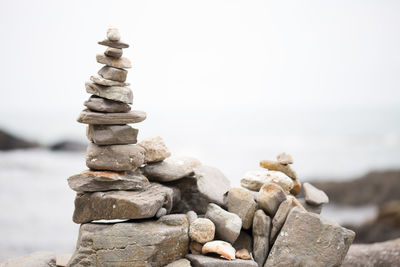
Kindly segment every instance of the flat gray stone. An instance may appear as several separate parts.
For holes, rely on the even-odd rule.
[[[116,86],[123,87],[131,85],[128,83],[116,81],[106,79],[100,76],[91,76],[90,79],[93,83],[95,83],[99,85],[108,86]]]
[[[96,220],[131,219],[138,219],[151,218],[155,216],[157,212],[161,207],[165,207],[169,211],[171,210],[173,203],[173,191],[169,188],[156,183],[153,183],[142,191],[115,191],[84,193],[78,193],[75,199],[75,210],[73,216],[73,221],[76,223],[85,223]]]
[[[132,104],[133,102],[133,94],[130,88],[126,87],[112,86],[104,86],[90,82],[86,82],[85,85],[87,93],[88,93],[102,97],[108,99],[122,102],[128,104]]]
[[[223,209],[214,203],[209,203],[205,217],[211,220],[215,224],[216,232],[216,238],[226,241],[232,244],[235,242],[239,235],[242,227],[242,222],[239,216],[233,213],[231,213]]]
[[[228,260],[209,256],[201,255],[187,254],[185,258],[189,259],[193,267],[258,267],[257,263],[251,260],[240,260],[242,259]]]
[[[95,170],[125,171],[132,171],[136,169],[144,163],[144,156],[145,152],[143,148],[135,145],[119,145],[99,146],[95,144],[91,143],[87,149],[86,164],[88,168]]]
[[[309,183],[305,182],[307,183],[303,183],[303,188],[306,202],[311,205],[317,205],[325,204],[329,202],[329,199],[325,192],[322,192],[324,191],[318,189]]]
[[[96,144],[101,145],[108,145],[129,144],[135,144],[137,141],[138,130],[131,127],[127,125],[88,125],[87,130],[87,136],[90,141]]]
[[[103,54],[97,54],[96,57],[97,62],[101,64],[104,64],[111,67],[124,69],[129,68],[131,68],[131,63],[129,59],[124,57],[119,58],[109,57]]]
[[[228,193],[227,200],[228,211],[236,214],[240,217],[242,221],[242,225],[243,229],[248,229],[252,226],[253,218],[257,205],[252,194],[248,190],[240,188],[231,188]]]
[[[103,66],[98,72],[98,74],[102,77],[106,79],[111,80],[122,82],[125,82],[127,77],[127,71],[123,69],[120,69],[107,66]]]
[[[263,266],[265,262],[268,255],[269,249],[269,244],[271,225],[271,220],[269,216],[267,216],[263,210],[257,210],[254,217],[253,222],[253,255],[255,260],[258,264],[258,266]]]
[[[126,172],[95,171],[94,171],[88,170],[79,174],[72,176],[68,178],[68,183],[71,189],[77,192],[94,192],[99,191],[122,190],[143,190],[147,188],[150,184],[147,178],[137,171],[133,172],[130,171]]]
[[[270,252],[264,267],[274,266],[341,266],[347,252],[354,238],[355,234],[353,231],[346,229],[335,223],[330,222],[313,213],[305,212],[296,207],[291,210]]]
[[[108,47],[104,53],[107,57],[108,56],[116,58],[120,58],[123,54],[123,50],[119,48],[116,48]]]
[[[168,218],[175,215],[165,215],[157,221],[152,220],[136,222],[126,222],[111,224],[106,224],[90,223],[81,225],[76,249],[68,266],[81,267],[93,266],[104,267],[130,267],[134,266],[157,267],[162,267],[184,257],[188,252],[189,241],[188,234],[188,223],[185,215],[179,215],[180,220],[175,219],[176,224],[170,224]]]
[[[310,212],[317,214],[321,214],[322,208],[323,208],[323,204],[319,205],[311,205],[306,202],[304,198],[299,198],[298,200],[305,209]]]
[[[102,112],[109,113],[120,113],[129,112],[131,109],[130,105],[127,104],[122,102],[107,99],[93,95],[83,104],[92,111]]]
[[[270,242],[273,243],[273,239],[274,241],[277,234],[278,234],[286,220],[287,216],[292,208],[294,208],[294,206],[292,203],[292,199],[289,198],[287,199],[281,203],[275,215],[272,220],[272,228],[270,236]]]
[[[266,213],[272,217],[273,217],[278,209],[279,205],[285,200],[286,200],[286,195],[283,190],[280,186],[274,183],[267,183],[262,186],[257,197],[257,202],[260,208],[262,208]]]
[[[145,120],[147,116],[145,112],[136,110],[125,113],[103,113],[91,111],[84,109],[80,114],[77,120],[78,122],[86,124],[99,125],[111,125],[126,124],[137,123],[141,122]]]
[[[98,44],[110,47],[117,48],[128,48],[129,46],[129,44],[124,43],[120,41],[111,41],[107,39],[106,39],[102,41],[97,42],[99,43]]]
[[[54,253],[53,252],[43,251],[38,251],[40,252],[35,252],[18,258],[10,259],[5,261],[0,264],[1,267],[56,267],[56,257]]]
[[[156,137],[147,138],[139,142],[138,145],[143,147],[146,151],[146,155],[145,160],[146,163],[150,163],[159,162],[164,160],[170,156],[171,154],[166,145],[164,141],[160,136],[156,136]]]

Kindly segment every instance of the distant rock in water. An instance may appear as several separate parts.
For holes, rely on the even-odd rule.
[[[61,141],[54,144],[49,147],[50,150],[55,151],[85,151],[86,149],[86,144],[82,143],[83,142],[71,141],[67,140],[65,141]]]
[[[22,149],[33,148],[38,147],[41,145],[39,143],[25,140],[21,138],[15,136],[2,130],[0,130],[0,150],[7,151],[7,150]]]

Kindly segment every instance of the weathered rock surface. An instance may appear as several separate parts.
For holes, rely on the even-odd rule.
[[[190,260],[193,267],[257,267],[257,263],[251,260],[241,260],[243,259],[227,260],[203,255],[199,255],[189,254],[185,257]]]
[[[263,210],[257,210],[254,217],[253,222],[253,252],[254,258],[258,265],[259,266],[263,266],[268,255],[269,249],[269,244],[271,225],[271,220],[269,216],[267,216]]]
[[[241,180],[241,186],[250,190],[259,191],[262,186],[267,183],[273,183],[277,184],[282,187],[282,188],[287,194],[293,187],[293,180],[283,173],[278,171],[256,170],[254,171],[249,171],[245,174]]]
[[[239,249],[241,250],[237,250],[235,254],[235,257],[239,259],[250,260],[251,258],[251,256],[248,250],[246,249]]]
[[[224,194],[230,189],[230,182],[221,171],[213,167],[202,165],[194,169],[194,175],[187,177],[168,183],[170,187],[178,188],[181,193],[181,201],[175,205],[174,204],[173,212],[178,212],[183,213],[192,210],[199,214],[206,214],[208,203],[215,203],[221,206],[224,206]]]
[[[289,164],[293,164],[293,159],[291,155],[286,153],[282,153],[278,155],[277,158],[278,163],[285,165]]]
[[[306,202],[311,205],[317,205],[325,204],[329,202],[329,199],[327,195],[323,191],[318,189],[309,183],[307,183],[307,182],[303,184],[303,186],[305,197]]]
[[[116,68],[131,68],[131,63],[129,59],[127,58],[122,57],[120,58],[109,57],[104,55],[105,54],[99,54],[95,56],[98,63],[107,65],[108,66]]]
[[[98,145],[108,145],[129,144],[133,144],[137,143],[138,130],[131,127],[127,125],[88,125],[87,130],[87,136],[90,141]]]
[[[292,203],[292,199],[289,198],[287,199],[281,203],[275,215],[272,220],[272,229],[270,235],[270,240],[272,244],[274,239],[275,240],[276,235],[278,234],[286,220],[287,216],[292,208],[294,208],[294,206]]]
[[[239,236],[233,244],[232,244],[235,249],[238,250],[239,250],[244,248],[250,252],[254,251],[253,250],[253,239],[251,235],[246,231],[242,229],[239,235]]]
[[[153,181],[164,182],[168,182],[180,179],[187,176],[194,174],[194,168],[201,164],[197,159],[189,157],[175,157],[173,158],[169,158],[161,162],[151,163],[142,168],[144,175],[149,178],[149,180]]]
[[[205,218],[199,218],[190,223],[189,231],[189,235],[191,239],[192,240],[202,244],[206,243],[213,240],[214,239],[215,231],[215,227],[214,223],[210,220]]]
[[[138,145],[143,147],[146,151],[146,155],[145,160],[146,163],[150,163],[159,162],[164,160],[170,156],[171,154],[164,142],[162,138],[160,136],[156,136],[156,137],[147,138],[139,142]]]
[[[129,44],[124,43],[120,41],[111,41],[107,39],[106,39],[102,41],[97,42],[99,43],[98,44],[110,47],[117,48],[128,48],[129,46]]]
[[[133,102],[133,94],[130,88],[126,87],[114,86],[104,86],[90,82],[86,82],[85,85],[86,91],[91,94],[108,99],[122,102],[128,104],[132,104]]]
[[[253,218],[257,205],[252,194],[247,190],[240,188],[231,188],[228,193],[227,201],[228,211],[237,214],[241,218],[242,222],[242,226],[244,229],[248,229],[252,226]]]
[[[282,188],[278,185],[273,183],[268,183],[264,185],[261,188],[257,197],[257,202],[260,208],[262,208],[266,213],[272,217],[274,216],[280,204],[285,200],[286,200],[286,195]]]
[[[216,240],[207,243],[203,245],[202,250],[202,254],[206,254],[211,253],[218,254],[223,258],[230,260],[235,259],[235,250],[230,243],[224,241]]]
[[[122,82],[125,82],[127,77],[127,71],[123,69],[120,69],[107,66],[103,66],[98,72],[98,74],[102,77],[106,79],[111,80]]]
[[[191,267],[190,261],[186,259],[181,259],[176,261],[175,261],[165,266],[166,267]]]
[[[291,165],[285,165],[281,164],[278,162],[268,160],[264,160],[260,162],[260,166],[269,170],[274,171],[280,171],[284,173],[291,178],[296,179],[297,177],[296,172],[289,166]]]
[[[99,124],[106,125],[126,124],[135,123],[143,122],[146,118],[146,113],[142,111],[132,111],[125,113],[108,113],[92,112],[88,110],[83,110],[80,114],[77,120],[78,122],[86,124],[90,124],[99,125]]]
[[[69,264],[68,263],[72,256],[72,253],[68,253],[70,254],[65,254],[57,255],[56,258],[56,266],[59,267],[65,267]]]
[[[10,259],[4,262],[0,263],[0,267],[56,267],[56,257],[54,253],[53,252],[43,251],[38,251],[40,252],[35,252],[18,258]]]
[[[135,266],[158,267],[164,266],[177,260],[184,257],[187,254],[189,241],[188,234],[188,223],[185,215],[178,215],[180,220],[174,218],[175,224],[168,223],[168,217],[173,215],[167,215],[156,221],[125,222],[113,224],[102,224],[90,223],[81,225],[76,249],[68,266],[74,266],[78,267],[89,266],[107,267],[111,266],[130,267]]]
[[[75,199],[75,209],[73,217],[73,221],[76,223],[84,223],[96,220],[131,219],[137,219],[150,218],[155,216],[157,212],[161,207],[165,207],[169,211],[171,210],[173,203],[173,191],[169,188],[153,182],[146,190],[140,191],[116,191],[85,193],[78,193]]]
[[[107,30],[107,39],[111,41],[119,41],[121,37],[119,32],[117,28],[111,27]]]
[[[116,81],[106,79],[100,76],[91,76],[90,79],[93,83],[95,83],[99,85],[108,86],[116,86],[123,87],[131,85],[128,83]]]
[[[87,108],[93,111],[111,113],[118,113],[129,112],[131,109],[130,105],[127,104],[122,102],[107,99],[93,95],[83,104],[87,107]]]
[[[221,239],[228,242],[232,244],[235,242],[239,235],[242,227],[242,222],[239,216],[233,213],[228,212],[217,205],[211,202],[208,206],[207,211],[205,217],[211,220],[215,224],[216,232],[216,238]]]
[[[68,183],[71,189],[78,192],[94,192],[98,191],[121,190],[142,190],[147,188],[150,184],[147,178],[137,171],[133,172],[130,171],[126,172],[95,171],[94,171],[88,170],[79,174],[72,176],[68,178]]]
[[[144,159],[145,153],[144,149],[138,146],[132,145],[119,145],[99,146],[95,144],[91,143],[87,149],[86,164],[88,168],[95,170],[125,171],[132,171],[136,169],[144,163]]]
[[[122,56],[123,52],[123,50],[119,48],[115,48],[109,47],[105,50],[104,54],[107,56],[113,57],[116,58],[120,58]]]
[[[342,227],[335,223],[330,222],[312,213],[302,211],[296,207],[289,214],[285,223],[270,252],[264,267],[274,266],[341,266],[343,260],[355,236],[354,232]]]

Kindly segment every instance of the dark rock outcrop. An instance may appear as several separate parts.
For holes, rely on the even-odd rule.
[[[16,149],[23,149],[39,147],[40,146],[38,143],[26,140],[23,139],[15,136],[2,130],[0,130],[0,151],[2,150],[4,151]]]

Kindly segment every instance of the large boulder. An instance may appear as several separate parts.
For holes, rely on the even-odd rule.
[[[90,223],[81,225],[76,249],[68,265],[68,266],[75,267],[91,266],[104,267],[116,266],[121,267],[142,266],[149,267],[159,267],[164,266],[177,260],[184,257],[188,252],[189,241],[188,232],[188,221],[186,215],[165,215],[157,221],[124,222],[113,224],[102,224]]]
[[[1,267],[55,267],[56,265],[56,257],[54,253],[53,252],[43,251],[38,251],[40,252],[35,252],[18,258],[12,259],[10,259],[0,264]]]

